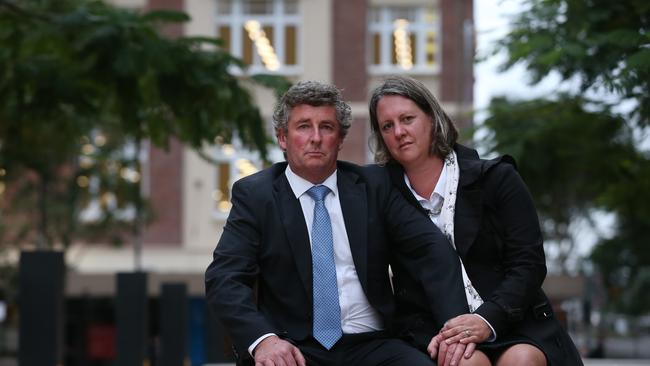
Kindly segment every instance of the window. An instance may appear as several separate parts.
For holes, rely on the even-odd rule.
[[[429,73],[438,71],[440,67],[440,25],[438,15],[433,7],[419,6],[400,7],[392,6],[377,6],[370,9],[369,18],[369,69],[371,73],[381,73],[410,72],[414,73],[425,72]]]
[[[217,14],[216,18],[217,36],[224,41],[224,49],[241,59],[251,67],[252,71],[259,71],[263,69],[289,74],[298,73],[299,59],[298,48],[300,31],[298,9],[298,0],[217,0]]]
[[[261,164],[254,154],[242,148],[236,140],[234,144],[224,144],[215,146],[214,155],[217,161],[214,178],[214,189],[212,193],[212,197],[214,201],[213,218],[221,220],[226,219],[231,207],[231,187],[234,182],[258,171]]]

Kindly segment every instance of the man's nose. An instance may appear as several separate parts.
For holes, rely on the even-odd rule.
[[[312,134],[312,141],[315,142],[320,142],[322,139],[322,135],[319,129],[317,128],[315,128],[313,133]]]

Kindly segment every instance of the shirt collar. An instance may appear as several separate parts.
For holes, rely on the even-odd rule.
[[[285,175],[294,194],[296,198],[300,198],[305,192],[315,185],[307,180],[299,176],[294,172],[293,172],[288,164],[285,170]],[[337,171],[335,170],[321,185],[327,186],[335,196],[338,196],[337,179]]]

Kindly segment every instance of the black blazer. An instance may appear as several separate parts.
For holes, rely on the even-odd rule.
[[[498,336],[497,342],[512,340],[518,342],[517,337],[524,336],[524,342],[533,343],[545,352],[550,363],[556,365],[571,365],[582,364],[578,353],[571,340],[554,317],[551,305],[541,288],[546,275],[545,255],[539,222],[532,199],[522,179],[516,171],[513,158],[506,156],[492,160],[479,159],[477,152],[461,145],[455,145],[459,166],[459,184],[455,206],[454,235],[458,254],[463,261],[468,275],[484,302],[475,312],[485,318],[494,328]],[[425,296],[417,283],[407,272],[397,278],[395,284],[401,314],[418,314],[398,320],[403,329],[415,328],[415,335],[421,337],[420,342],[427,342],[440,325],[428,317]],[[394,184],[408,201],[426,217],[426,212],[416,200],[404,182],[403,171],[398,164],[388,164],[387,168]],[[427,330],[432,322],[435,329]]]
[[[228,330],[238,351],[242,354],[258,337],[270,332],[297,341],[307,339],[312,334],[312,276],[310,242],[300,203],[291,190],[285,175],[286,163],[280,163],[234,183],[232,191],[232,208],[223,232],[206,273],[206,297],[211,308]],[[378,167],[362,167],[338,161],[337,179],[341,206],[355,266],[362,287],[371,305],[379,312],[388,328],[395,308],[387,269],[390,261],[401,263],[413,278],[430,284],[424,292],[433,318],[443,321],[467,311],[457,257],[442,233],[405,201],[393,187],[385,170]]]

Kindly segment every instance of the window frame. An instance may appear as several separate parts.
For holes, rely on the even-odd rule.
[[[211,182],[211,192],[210,196],[213,202],[211,207],[212,217],[216,222],[224,222],[230,213],[230,208],[226,211],[219,209],[218,205],[220,201],[226,200],[232,204],[232,186],[236,181],[245,177],[238,165],[238,160],[243,160],[256,169],[250,173],[252,174],[263,169],[263,164],[257,153],[244,149],[239,140],[235,138],[230,144],[216,144],[212,146],[209,154],[217,165],[213,166]],[[221,179],[220,172],[220,168],[222,164],[227,165],[228,172],[227,191],[227,196],[218,202],[214,197],[215,190],[221,190],[220,183]]]
[[[442,51],[442,23],[439,7],[424,5],[373,5],[368,8],[367,62],[369,75],[395,74],[395,73],[420,75],[427,74],[437,74],[441,73]],[[406,12],[411,11],[416,16],[415,21],[409,23],[409,35],[415,35],[416,42],[415,47],[416,52],[413,56],[413,65],[410,69],[406,69],[397,64],[393,64],[393,58],[394,46],[390,44],[393,42],[394,22],[395,18],[393,14],[397,12]],[[434,34],[434,44],[436,48],[433,65],[428,65],[426,61],[426,42],[427,34],[432,30]],[[375,48],[374,37],[378,33],[380,37],[380,45],[379,64],[374,64]],[[427,11],[432,11],[434,18],[432,23],[427,23],[425,17]],[[373,12],[378,12],[379,21],[375,21]]]
[[[230,39],[226,42],[231,46],[229,52],[233,55],[243,59],[244,55],[243,45],[245,37],[249,36],[243,28],[247,21],[252,20],[258,21],[262,28],[270,26],[273,30],[273,37],[271,43],[281,66],[276,70],[266,69],[253,44],[252,57],[252,62],[247,69],[250,73],[269,73],[285,75],[298,75],[302,73],[302,54],[301,50],[302,40],[302,21],[300,1],[295,2],[296,11],[292,14],[285,13],[285,0],[268,0],[272,6],[272,12],[268,14],[244,14],[244,0],[230,0],[230,13],[221,15],[220,11],[222,0],[216,0],[215,29],[217,37],[221,37],[219,29],[223,26],[229,26]],[[294,53],[295,65],[285,65],[287,53],[285,41],[285,29],[288,25],[295,27],[295,48]]]

